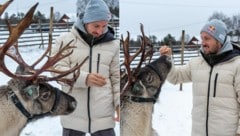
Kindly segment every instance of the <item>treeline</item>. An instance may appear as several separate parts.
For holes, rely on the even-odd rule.
[[[10,15],[9,16],[8,12],[5,12],[3,16],[0,20],[0,24],[5,24],[5,20],[8,20],[12,23],[10,24],[15,24],[19,22],[25,15],[26,14],[22,12],[14,13]],[[33,23],[39,23],[39,22],[43,23],[47,23],[49,22],[49,18],[47,18],[45,14],[44,14],[39,11],[38,11],[34,14],[33,19]],[[57,22],[59,18],[58,19],[58,14],[60,13],[56,12],[54,16],[54,22]]]
[[[159,41],[157,38],[157,36],[153,35],[148,36],[149,39],[154,46],[165,45],[179,45],[181,44],[181,40],[180,39],[178,40],[174,39],[176,38],[170,34],[167,34],[163,39]],[[131,41],[129,41],[131,46],[134,47],[139,47],[141,44],[141,36],[139,35],[136,40],[132,39],[129,40]],[[185,39],[186,43],[188,42]]]
[[[228,29],[228,34],[233,42],[239,43],[240,45],[240,14],[236,15],[231,16],[233,17],[228,17],[228,16],[221,12],[215,12],[208,18],[208,22],[209,21],[213,19],[218,19],[223,21],[226,25]],[[167,35],[163,37],[164,38],[160,40],[154,35],[149,35],[148,38],[152,41],[153,45],[159,46],[160,45],[180,45],[181,43],[182,35],[181,37],[177,39],[173,36],[171,34],[167,34]],[[132,39],[130,41],[131,46],[140,46],[141,42],[141,36],[139,35],[136,40]],[[188,34],[185,34],[184,37],[185,41],[184,41],[186,45],[189,41],[190,41],[192,37]],[[199,28],[199,32],[200,30],[202,28]]]
[[[3,24],[5,24],[5,20],[10,20],[11,23],[14,24],[18,23],[25,15],[26,14],[22,12],[14,13],[10,15],[9,14],[8,12],[5,12],[0,19],[0,25]],[[40,11],[39,11],[35,12],[35,13],[33,17],[33,23],[40,23],[38,22],[44,23],[48,23],[49,21],[49,17],[48,17]],[[112,14],[118,17],[119,17],[119,8],[117,7],[110,7],[110,10]],[[54,15],[54,23],[59,21],[59,19],[65,14],[61,14],[60,12],[55,12]]]

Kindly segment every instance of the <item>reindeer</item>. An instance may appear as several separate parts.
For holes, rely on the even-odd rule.
[[[141,46],[137,52],[133,55],[129,55],[129,39],[130,35],[128,31],[128,37],[125,40],[121,39],[124,53],[124,64],[127,72],[121,72],[121,107],[120,116],[121,114],[120,130],[121,136],[156,136],[157,134],[152,127],[152,114],[154,106],[157,100],[160,93],[161,88],[171,68],[171,62],[169,61],[167,56],[162,56],[155,60],[151,62],[151,60],[153,53],[153,48],[147,39],[144,33],[143,29],[143,25],[141,23],[142,41]],[[141,58],[137,68],[133,69],[130,68],[131,63],[140,54]],[[142,68],[142,64],[147,61],[147,58],[150,58],[147,65]]]
[[[61,71],[54,69],[53,66],[55,63],[71,54],[74,47],[70,46],[69,47],[70,43],[60,49],[59,52],[52,56],[48,55],[51,49],[51,38],[49,35],[49,45],[47,49],[43,54],[36,62],[31,65],[27,64],[22,57],[18,49],[18,45],[15,44],[17,40],[24,31],[31,23],[33,14],[38,4],[38,3],[31,8],[23,19],[15,26],[11,26],[9,22],[7,22],[9,30],[9,36],[7,40],[0,48],[0,71],[5,74],[11,78],[7,85],[0,86],[0,128],[1,136],[18,136],[27,123],[46,116],[67,115],[74,111],[77,103],[75,99],[69,95],[54,87],[47,82],[51,81],[55,81],[60,82],[67,84],[72,87],[74,83],[78,77],[80,73],[80,68],[87,58],[80,64],[78,64],[69,70]],[[19,66],[15,72],[10,71],[7,67],[5,63],[5,58],[8,57],[17,63]],[[8,5],[13,1],[11,0],[0,6],[0,17]],[[54,77],[49,77],[42,74],[45,72],[49,72],[56,73]],[[40,68],[35,68],[44,58],[48,58]],[[15,51],[10,52],[10,48]]]

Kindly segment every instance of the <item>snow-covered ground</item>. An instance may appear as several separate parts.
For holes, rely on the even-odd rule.
[[[179,85],[175,85],[175,86],[167,82],[163,85],[160,95],[159,101],[155,106],[153,117],[153,126],[160,136],[190,136],[191,134],[191,118],[192,98],[192,83],[189,83],[183,84],[183,90],[179,92]]]
[[[156,130],[160,136],[190,136],[191,126],[191,114],[192,102],[191,83],[183,84],[183,91],[179,91],[179,85],[174,86],[166,82],[162,88],[160,96],[159,102],[156,103],[154,112],[153,117],[153,125]],[[61,136],[62,128],[60,122],[60,117],[47,117],[28,124],[22,132],[20,136]],[[36,47],[26,48],[20,49],[25,61],[31,64],[44,50],[40,50]],[[10,79],[6,76],[0,72],[0,85],[4,85]],[[13,62],[6,58],[6,64],[10,69],[15,70],[16,66]],[[119,123],[117,123],[115,130],[118,136],[119,136]]]

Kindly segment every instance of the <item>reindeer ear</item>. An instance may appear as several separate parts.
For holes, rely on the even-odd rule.
[[[27,87],[23,89],[23,91],[27,98],[31,99],[35,99],[39,97],[39,86],[35,85],[31,85],[27,86]]]

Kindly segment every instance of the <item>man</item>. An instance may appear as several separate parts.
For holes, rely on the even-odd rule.
[[[168,76],[168,81],[174,84],[186,82],[193,82],[193,98],[192,121],[192,136],[239,136],[240,132],[239,115],[239,111],[240,107],[239,103],[240,87],[240,59],[239,54],[240,52],[238,47],[231,44],[230,40],[227,35],[227,29],[225,25],[222,21],[217,20],[213,20],[209,22],[202,28],[201,33],[202,45],[200,50],[201,56],[197,58],[190,60],[188,64],[184,66],[177,67],[173,67],[170,72]],[[171,55],[171,49],[165,46],[160,49],[161,55]]]
[[[85,136],[86,132],[94,136],[115,136],[114,128],[115,126],[114,118],[115,112],[115,108],[119,113],[120,84],[119,61],[119,53],[120,41],[115,39],[113,29],[108,26],[111,15],[109,9],[103,0],[90,0],[86,7],[85,12],[79,15],[77,22],[74,25],[71,31],[60,36],[56,41],[56,45],[52,52],[57,53],[62,42],[64,46],[72,40],[71,46],[75,46],[71,55],[58,63],[55,67],[59,69],[68,69],[78,63],[81,63],[85,57],[89,56],[89,60],[81,67],[80,76],[73,87],[71,95],[76,98],[77,102],[78,102],[76,110],[70,115],[61,117],[61,121],[63,128],[63,136]],[[67,91],[66,86],[62,85],[63,89]]]

